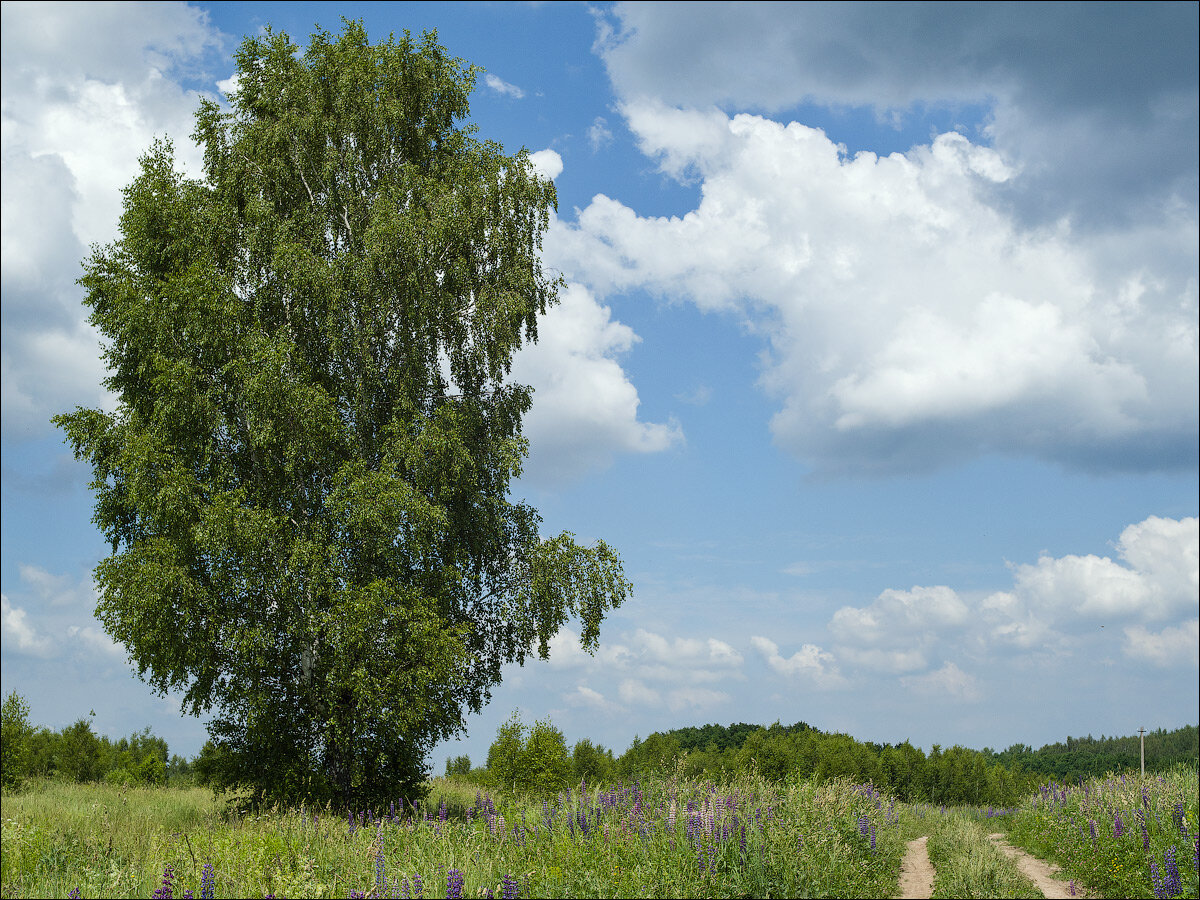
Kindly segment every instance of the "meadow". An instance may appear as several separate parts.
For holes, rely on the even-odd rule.
[[[576,788],[545,797],[482,792],[462,778],[434,778],[427,803],[417,808],[405,803],[346,816],[326,810],[278,809],[241,817],[208,790],[37,781],[4,796],[0,893],[4,897],[721,897],[894,897],[906,841],[928,833],[937,897],[1036,897],[1041,895],[986,839],[987,832],[1007,831],[1009,841],[1065,867],[1082,896],[1196,896],[1197,772],[1183,768],[1162,777],[1097,779],[1072,787],[1045,785],[1015,810],[909,805],[850,780],[792,780],[779,783],[748,775],[721,784],[675,776]]]
[[[1200,829],[1198,825],[1198,799],[1200,791],[1196,769],[1180,767],[1169,773],[1157,775],[1113,775],[1081,781],[1073,786],[1047,782],[1008,817],[1008,841],[1059,865],[1072,877],[1105,897],[1196,897],[1200,886]]]

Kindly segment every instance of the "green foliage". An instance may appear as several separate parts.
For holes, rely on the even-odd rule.
[[[542,795],[559,791],[568,785],[573,775],[572,758],[568,752],[563,734],[548,720],[537,720],[531,729],[523,724],[518,713],[514,712],[508,721],[501,725],[489,750],[487,768],[493,782],[503,788]]]
[[[1110,772],[1141,771],[1141,743],[1138,735],[1094,738],[1089,735],[1082,738],[1068,737],[1065,741],[1045,745],[1036,751],[1027,745],[1015,744],[995,755],[996,760],[1011,768],[1019,767],[1031,773],[1056,780],[1075,782],[1082,778],[1102,776]],[[1169,772],[1180,764],[1200,766],[1200,726],[1190,725],[1173,730],[1157,729],[1144,734],[1146,772]]]
[[[451,758],[447,758],[446,765],[446,777],[459,776],[468,776],[471,771],[471,764],[469,756],[464,754]]]
[[[1200,783],[1195,766],[1178,766],[1170,772],[1146,776],[1144,782],[1138,775],[1107,775],[1071,785],[1048,783],[1029,796],[1009,819],[1008,841],[1059,864],[1070,876],[1105,897],[1142,897],[1165,896],[1155,889],[1152,866],[1156,867],[1160,878],[1166,875],[1168,852],[1174,855],[1184,896],[1196,897],[1200,888],[1195,862],[1200,818]]]
[[[984,825],[964,814],[953,811],[932,820],[933,828],[926,847],[936,873],[933,898],[1042,898],[1042,894],[988,838]]]
[[[58,774],[70,781],[79,782],[94,781],[101,777],[103,771],[102,742],[92,731],[90,721],[84,717],[62,730],[55,755],[55,769]]]
[[[615,778],[616,766],[612,751],[585,738],[577,742],[573,747],[571,761],[574,779],[593,785],[609,783]]]
[[[18,787],[30,773],[30,740],[33,730],[29,720],[29,704],[14,690],[5,699],[0,710],[0,787],[7,790]]]
[[[211,713],[210,734],[222,752],[207,757],[205,778],[218,789],[247,789],[250,800],[309,800],[357,807],[421,793],[429,749],[462,728],[464,710],[479,711],[507,664],[548,652],[548,641],[572,615],[581,619],[583,646],[594,650],[603,616],[630,593],[619,558],[605,543],[580,547],[569,533],[542,540],[536,509],[507,499],[527,449],[520,425],[532,391],[507,380],[514,352],[537,335],[537,319],[557,298],[558,283],[542,273],[538,250],[556,200],[553,184],[536,176],[525,151],[509,156],[464,124],[477,69],[448,55],[431,34],[370,45],[363,24],[349,21],[340,36],[318,31],[304,52],[272,30],[245,40],[235,55],[239,81],[230,112],[202,100],[194,134],[204,153],[204,178],[179,175],[169,142],[155,143],[126,193],[117,242],[93,249],[82,279],[92,323],[106,339],[107,386],[120,400],[115,412],[81,409],[54,419],[92,470],[96,521],[114,550],[97,568],[98,616],[110,635],[127,645],[140,675],[159,692],[180,691],[193,714]]]
[[[493,814],[481,798],[474,815],[444,822],[409,813],[404,821],[349,828],[345,816],[318,809],[272,808],[252,817],[225,816],[209,791],[50,783],[5,800],[1,889],[3,897],[64,896],[76,888],[82,896],[148,896],[160,889],[165,866],[172,866],[175,896],[198,891],[204,864],[214,866],[216,897],[294,896],[322,897],[415,895],[413,876],[422,878],[425,897],[444,897],[448,870],[459,869],[465,880],[462,896],[502,895],[505,876],[518,880],[520,897],[882,897],[893,893],[905,832],[888,813],[889,801],[842,783],[776,786],[760,779],[742,778],[720,785],[653,779],[620,791],[565,792],[547,802],[523,797],[499,802]],[[430,797],[447,793],[452,807],[476,791],[438,780],[431,785]],[[863,816],[876,828],[877,846],[873,851],[856,826]],[[382,856],[383,878],[376,880],[376,864]]]

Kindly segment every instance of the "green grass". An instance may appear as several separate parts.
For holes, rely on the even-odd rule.
[[[1166,875],[1166,854],[1173,848],[1183,891],[1175,896],[1198,897],[1196,860],[1200,788],[1196,770],[1182,767],[1164,775],[1147,775],[1144,784],[1138,775],[1097,777],[1076,786],[1046,785],[1009,817],[1008,841],[1061,866],[1067,874],[1093,892],[1110,897],[1156,897],[1151,865],[1156,864],[1160,878]]]
[[[608,791],[590,789],[542,802],[523,797],[476,798],[473,786],[437,778],[431,785],[431,807],[446,801],[447,820],[413,816],[351,828],[343,817],[324,812],[277,810],[255,817],[226,817],[223,806],[204,791],[142,790],[43,783],[4,798],[2,896],[65,896],[76,887],[84,897],[149,896],[160,886],[164,865],[173,866],[175,895],[198,890],[203,865],[214,865],[217,897],[292,896],[323,897],[398,894],[401,880],[422,879],[426,897],[444,897],[450,869],[463,873],[466,897],[501,891],[505,876],[517,880],[521,897],[653,897],[890,896],[894,891],[908,828],[901,824],[889,799],[844,781],[775,785],[747,777],[724,785],[660,778]],[[376,882],[376,864],[382,858],[384,882]]]
[[[936,872],[933,898],[1042,898],[1042,894],[988,838],[989,829],[975,817],[964,812],[948,811],[945,815],[930,820],[932,827],[927,849]]]

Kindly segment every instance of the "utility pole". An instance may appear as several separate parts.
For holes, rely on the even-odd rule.
[[[1145,769],[1144,737],[1145,729],[1141,727],[1139,729],[1141,760],[1141,776],[1144,781]]]

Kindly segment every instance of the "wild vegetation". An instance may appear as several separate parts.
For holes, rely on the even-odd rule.
[[[1200,886],[1200,832],[1197,807],[1200,794],[1196,768],[1181,766],[1171,772],[1141,778],[1132,774],[1110,775],[1067,786],[1053,781],[1042,785],[1008,818],[1009,841],[1057,863],[1070,875],[1102,895],[1116,897],[1153,897],[1196,896]]]
[[[205,756],[167,766],[165,780],[137,777],[160,768],[136,763],[135,742],[162,763],[167,745],[147,732],[116,743],[93,735],[82,767],[72,739],[92,732],[87,720],[57,732],[31,727],[25,702],[14,693],[4,702],[4,787],[0,896],[84,896],[471,897],[628,896],[894,896],[906,841],[926,833],[938,897],[1027,897],[1038,893],[986,838],[990,831],[1005,831],[1010,842],[1061,865],[1082,893],[1137,897],[1197,896],[1197,769],[1187,764],[1141,781],[1130,772],[1067,787],[1056,783],[1035,787],[1010,808],[903,800],[892,790],[821,769],[758,770],[764,747],[816,746],[826,753],[858,747],[861,763],[887,758],[887,748],[867,745],[809,727],[734,727],[720,733],[741,738],[716,752],[744,762],[721,773],[706,773],[691,752],[652,755],[645,750],[672,746],[663,734],[635,743],[622,755],[586,740],[569,745],[549,720],[527,726],[514,716],[498,730],[486,767],[473,768],[465,755],[447,760],[448,775],[426,783],[426,800],[399,797],[383,806],[350,812],[327,805],[278,806],[249,815],[197,781],[203,778]],[[955,760],[983,758],[983,752],[920,754],[931,782]],[[797,735],[816,744],[779,742]]]

